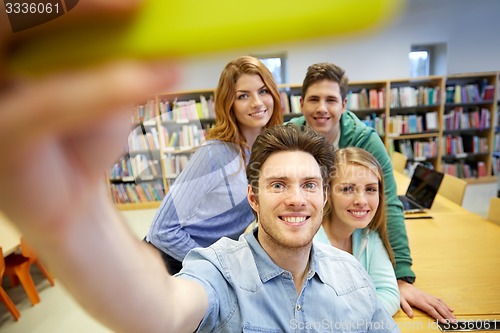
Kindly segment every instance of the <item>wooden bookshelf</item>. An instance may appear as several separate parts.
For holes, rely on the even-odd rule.
[[[406,155],[410,163],[418,162],[432,165],[436,169],[452,173],[449,164],[469,165],[473,176],[466,179],[468,183],[494,183],[500,170],[500,126],[498,114],[498,72],[489,72],[374,81],[349,82],[348,109],[352,111],[366,124],[375,128],[389,152],[398,151]],[[162,198],[197,147],[204,143],[204,136],[215,122],[213,89],[163,93],[136,107],[132,121],[134,128],[131,137],[136,136],[135,140],[141,140],[146,146],[133,146],[122,158],[136,159],[149,166],[156,165],[161,170],[145,176],[126,173],[120,176],[120,171],[110,170],[108,177],[111,197],[116,198],[111,188],[119,183],[139,185],[144,182],[149,183],[160,182],[163,190]],[[278,86],[282,99],[282,109],[285,121],[301,115],[300,106],[301,84],[286,84]],[[484,124],[478,127],[470,126],[450,128],[447,123],[453,114],[468,114],[485,109]],[[445,138],[449,136],[464,140],[480,141],[485,151],[466,151],[472,146],[468,143],[463,146],[464,151],[449,153]],[[447,97],[447,92],[458,86],[474,91],[476,85],[480,99],[452,101]],[[116,203],[119,209],[138,209],[157,208],[162,199],[154,199],[143,202]],[[477,177],[477,164],[484,165],[484,176]],[[487,98],[483,98],[485,86],[489,86]],[[172,140],[174,133],[179,137]],[[457,175],[464,176],[463,172]]]

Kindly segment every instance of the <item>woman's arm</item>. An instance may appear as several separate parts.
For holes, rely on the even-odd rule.
[[[156,214],[146,239],[163,251],[177,260],[182,261],[190,250],[200,246],[192,237],[189,232],[189,228],[196,228],[207,220],[220,215],[235,206],[231,202],[232,194],[229,188],[228,165],[241,162],[241,156],[237,150],[229,148],[230,144],[213,141],[198,149],[170,189]],[[211,226],[204,226],[207,239],[213,238],[209,233],[214,222],[213,220]]]
[[[366,248],[367,262],[367,270],[375,285],[377,295],[391,316],[397,313],[400,307],[400,295],[396,278],[392,264],[378,232],[373,231],[369,234],[368,243]]]

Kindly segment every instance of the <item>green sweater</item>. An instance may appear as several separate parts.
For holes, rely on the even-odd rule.
[[[397,190],[390,158],[382,141],[376,132],[372,128],[365,125],[355,114],[347,110],[341,117],[340,126],[341,134],[339,144],[339,148],[352,146],[362,148],[366,150],[376,157],[382,167],[384,175],[386,201],[387,205],[387,225],[389,240],[396,260],[395,272],[397,278],[408,277],[415,277],[414,273],[411,269],[412,262],[404,220],[403,207],[397,196]],[[305,118],[302,116],[289,120],[292,124],[305,125]]]

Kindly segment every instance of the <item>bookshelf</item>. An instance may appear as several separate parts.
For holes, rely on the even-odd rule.
[[[136,106],[132,113],[132,120],[133,128],[128,139],[128,144],[122,157],[112,165],[108,172],[110,194],[118,208],[124,210],[158,208],[169,188],[197,148],[205,142],[206,132],[214,124],[213,90],[203,90],[161,94],[140,105]]]
[[[348,108],[379,134],[389,153],[397,151],[407,155],[409,163],[419,162],[432,165],[436,169],[465,178],[468,183],[495,182],[500,171],[500,128],[498,98],[499,72],[488,72],[389,80],[349,82]],[[165,194],[198,146],[204,144],[206,134],[215,122],[213,89],[208,89],[159,94],[135,108],[132,118],[133,127],[126,152],[108,171],[110,194],[120,209],[141,209],[158,207]],[[282,109],[285,121],[301,115],[300,108],[301,84],[285,84],[278,87],[282,98]]]
[[[497,111],[497,105],[498,73],[477,73],[471,74],[451,75],[447,77],[443,119],[443,134],[441,138],[443,150],[442,155],[442,170],[459,177],[469,179],[473,182],[494,180],[493,163],[493,158],[495,130],[495,119]]]
[[[442,92],[444,85],[444,77],[424,77],[422,78],[395,80],[389,82],[390,90],[389,94],[388,139],[386,144],[394,147],[390,149],[393,149],[405,155],[408,159],[409,164],[417,162],[429,165],[439,170],[440,163],[439,138],[441,134],[441,128],[440,115],[443,111]]]

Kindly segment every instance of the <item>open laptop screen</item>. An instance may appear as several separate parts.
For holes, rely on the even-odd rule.
[[[428,209],[431,208],[433,202],[443,178],[444,174],[433,169],[428,168],[420,164],[416,166],[416,167],[409,186],[406,193],[406,196],[415,201],[423,207]]]

